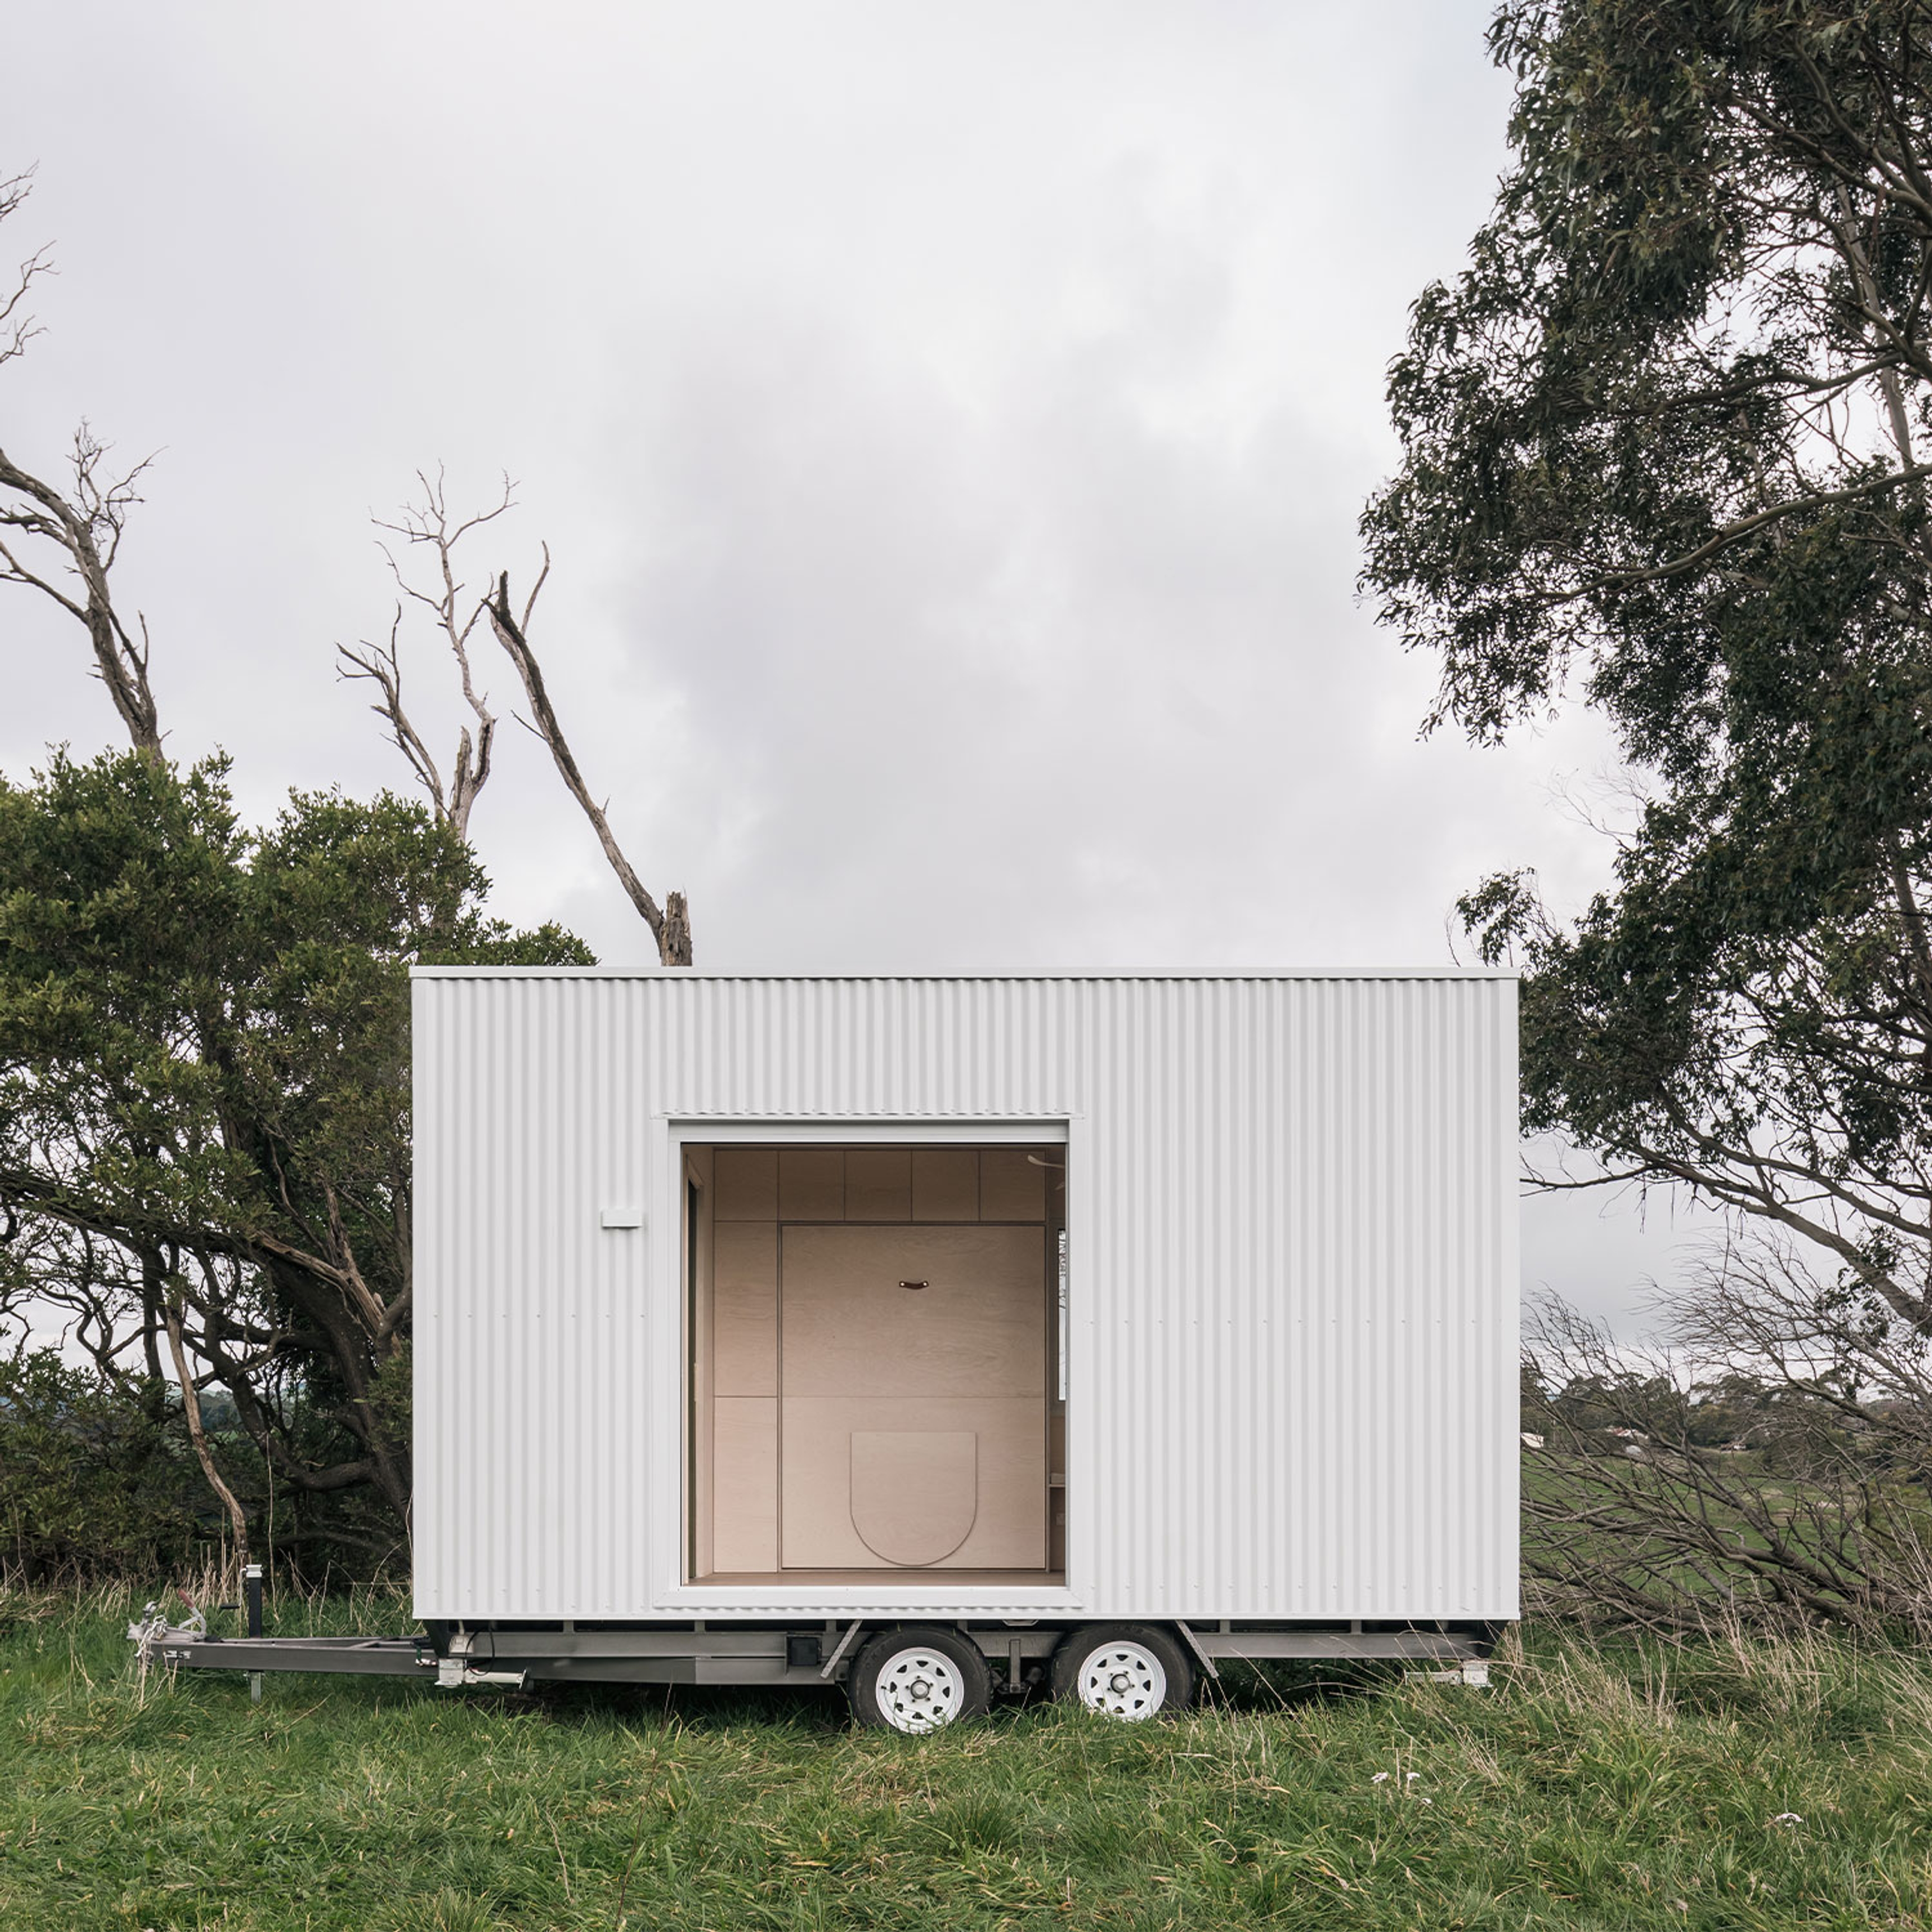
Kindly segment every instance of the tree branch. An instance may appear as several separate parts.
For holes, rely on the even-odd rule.
[[[485,608],[496,638],[520,675],[531,710],[530,728],[548,747],[565,785],[589,820],[611,868],[657,943],[661,962],[669,966],[689,965],[692,955],[688,909],[683,893],[671,892],[662,911],[640,880],[610,828],[606,814],[585,782],[548,694],[541,667],[529,643],[526,628],[538,592],[548,573],[550,558],[545,546],[544,568],[519,620],[512,603],[508,573],[502,573]]]
[[[496,720],[474,681],[468,643],[481,612],[480,605],[465,608],[465,587],[454,572],[454,552],[466,535],[504,514],[513,504],[512,484],[505,478],[501,500],[490,510],[452,524],[448,510],[443,472],[434,480],[418,471],[424,500],[404,506],[396,521],[373,519],[377,528],[432,552],[438,582],[432,592],[410,582],[392,550],[384,544],[383,554],[404,599],[427,608],[457,665],[460,692],[476,722],[475,736],[466,725],[460,728],[447,792],[437,765],[401,705],[398,639],[404,608],[398,604],[387,649],[364,642],[360,652],[338,645],[346,678],[367,677],[378,683],[382,700],[371,707],[390,724],[392,737],[431,797],[434,811],[466,840],[473,806],[490,775]]]

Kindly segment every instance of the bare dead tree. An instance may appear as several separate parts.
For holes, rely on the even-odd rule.
[[[530,618],[550,571],[550,556],[545,544],[543,566],[520,614],[512,604],[508,573],[500,573],[485,608],[496,638],[519,674],[530,710],[530,728],[544,743],[566,788],[590,822],[608,862],[656,943],[661,962],[668,966],[689,966],[692,962],[692,935],[687,902],[682,891],[670,891],[662,910],[640,881],[610,827],[605,808],[595,799],[584,780],[548,694],[541,667],[528,640]]]
[[[149,679],[150,644],[145,620],[137,616],[138,640],[116,610],[110,580],[130,508],[140,500],[135,486],[152,458],[117,475],[107,464],[109,450],[84,421],[76,432],[69,460],[70,482],[59,488],[16,462],[0,446],[0,583],[14,583],[38,591],[78,621],[87,632],[94,659],[94,674],[103,681],[136,750],[158,755],[162,740]],[[37,280],[52,270],[44,248],[24,260],[0,307],[0,367],[19,358],[38,330],[24,306]],[[29,174],[0,182],[0,222],[18,211],[31,187]]]
[[[427,591],[410,580],[389,544],[381,546],[403,600],[398,604],[387,643],[338,646],[340,676],[374,682],[380,695],[371,707],[389,726],[389,735],[430,799],[434,812],[466,839],[471,812],[490,774],[496,720],[474,680],[468,644],[484,608],[481,598],[472,602],[456,573],[454,552],[464,537],[513,507],[512,487],[506,476],[500,502],[484,512],[452,523],[442,472],[440,468],[435,480],[418,471],[423,500],[405,506],[395,521],[374,519],[377,528],[430,554],[434,573],[434,586]],[[404,705],[399,644],[405,605],[411,602],[426,609],[454,660],[464,700],[476,720],[474,740],[467,724],[460,727],[447,788],[440,769]]]
[[[471,517],[452,518],[443,473],[440,468],[434,478],[419,470],[422,500],[406,506],[395,521],[377,520],[377,526],[407,546],[426,549],[432,559],[434,578],[428,590],[410,580],[392,547],[383,550],[401,596],[386,640],[338,646],[341,676],[374,682],[380,695],[372,706],[438,814],[466,838],[475,800],[489,776],[496,720],[477,686],[469,645],[477,624],[484,617],[520,676],[530,716],[521,720],[546,746],[567,789],[591,824],[609,865],[650,932],[664,964],[689,965],[693,955],[686,896],[670,891],[662,909],[638,877],[610,826],[607,806],[591,794],[561,724],[529,635],[531,618],[551,568],[547,544],[536,580],[520,612],[512,605],[507,573],[498,573],[494,588],[472,604],[458,566],[455,551],[467,536],[514,507],[514,485],[506,476],[500,498],[490,508]],[[464,699],[477,721],[476,737],[462,727],[448,782],[404,701],[400,650],[403,616],[410,602],[426,609],[455,663]]]

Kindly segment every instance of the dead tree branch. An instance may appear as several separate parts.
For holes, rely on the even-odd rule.
[[[43,274],[52,272],[46,248],[37,251],[20,265],[14,289],[0,305],[0,365],[22,355],[28,343],[40,332],[34,318],[21,310],[35,280]],[[31,171],[0,181],[0,223],[18,210],[31,189]]]
[[[430,796],[436,817],[454,820],[440,771],[422,736],[404,708],[399,652],[399,637],[403,613],[398,604],[393,619],[389,638],[386,644],[362,640],[357,647],[338,644],[338,676],[344,680],[367,680],[376,684],[381,697],[369,707],[388,724],[390,741],[394,743]],[[466,731],[460,741],[460,755],[466,758],[469,742]]]
[[[474,738],[467,724],[460,728],[448,787],[421,733],[410,718],[403,704],[398,642],[405,604],[399,602],[386,646],[362,640],[358,648],[338,645],[339,675],[346,680],[368,680],[376,684],[380,696],[370,708],[388,724],[390,736],[431,799],[434,812],[466,839],[470,814],[490,773],[496,721],[474,680],[468,644],[483,606],[470,604],[455,570],[454,550],[468,532],[493,520],[513,506],[512,484],[506,477],[500,501],[489,510],[452,524],[442,472],[433,481],[419,470],[423,500],[406,506],[394,522],[375,518],[376,525],[410,545],[429,548],[434,557],[434,585],[427,591],[410,580],[387,543],[382,550],[404,600],[425,608],[455,661],[463,698],[476,720]]]
[[[106,450],[84,422],[76,434],[71,463],[74,485],[68,496],[20,466],[0,448],[0,580],[38,590],[80,622],[88,632],[95,660],[94,674],[105,685],[136,749],[158,754],[162,740],[149,680],[150,646],[144,619],[137,618],[139,638],[130,632],[114,608],[109,579],[130,507],[141,500],[134,487],[151,458],[116,478],[104,475]],[[51,573],[34,566],[28,543],[50,547],[61,559]]]
[[[560,776],[592,826],[608,861],[656,941],[662,964],[688,967],[693,958],[688,904],[682,892],[670,892],[662,910],[638,877],[611,831],[605,811],[592,796],[572,752],[547,691],[543,674],[527,638],[530,617],[550,570],[550,556],[545,546],[543,567],[519,616],[512,602],[508,573],[500,574],[494,592],[484,606],[497,639],[519,674],[530,709],[530,728],[549,748]]]
[[[137,616],[138,640],[116,610],[109,581],[130,508],[140,500],[135,486],[151,458],[117,476],[106,467],[107,449],[84,421],[76,431],[70,459],[71,484],[58,488],[14,460],[0,447],[0,583],[15,583],[41,592],[81,624],[88,634],[96,668],[137,751],[158,755],[162,740],[148,676],[150,648],[145,621]],[[0,304],[0,366],[19,358],[38,330],[22,307],[35,280],[52,270],[44,249],[22,263],[14,287]],[[0,222],[18,210],[31,186],[28,176],[0,182]]]

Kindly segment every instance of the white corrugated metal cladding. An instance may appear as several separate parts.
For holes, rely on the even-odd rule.
[[[548,970],[419,969],[415,982],[416,1609],[426,1618],[633,1619],[922,1610],[944,1615],[1269,1618],[1508,1618],[1517,1612],[1516,1076],[1514,981],[1494,974],[789,979]],[[701,1588],[684,1580],[685,1306],[679,1231],[683,1141],[804,1137],[909,1142],[967,1125],[1068,1143],[1067,1564],[1064,1588],[973,1588],[881,1579],[875,1586]]]

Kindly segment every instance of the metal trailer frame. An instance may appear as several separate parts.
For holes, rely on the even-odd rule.
[[[988,1661],[995,1694],[1018,1696],[1044,1682],[1049,1660],[1064,1640],[1096,1624],[1076,1622],[983,1622],[866,1618],[802,1623],[707,1624],[704,1621],[617,1629],[572,1624],[433,1628],[412,1637],[264,1636],[251,1604],[251,1634],[232,1637],[209,1634],[201,1617],[171,1627],[151,1604],[147,1618],[128,1629],[145,1661],[183,1669],[400,1676],[443,1688],[521,1688],[538,1682],[818,1688],[844,1683],[865,1637],[896,1628],[948,1628],[972,1643]],[[1278,1625],[1248,1628],[1223,1619],[1215,1624],[1155,1623],[1148,1627],[1178,1639],[1207,1679],[1218,1678],[1220,1662],[1381,1661],[1433,1666],[1444,1678],[1484,1685],[1499,1625]]]

